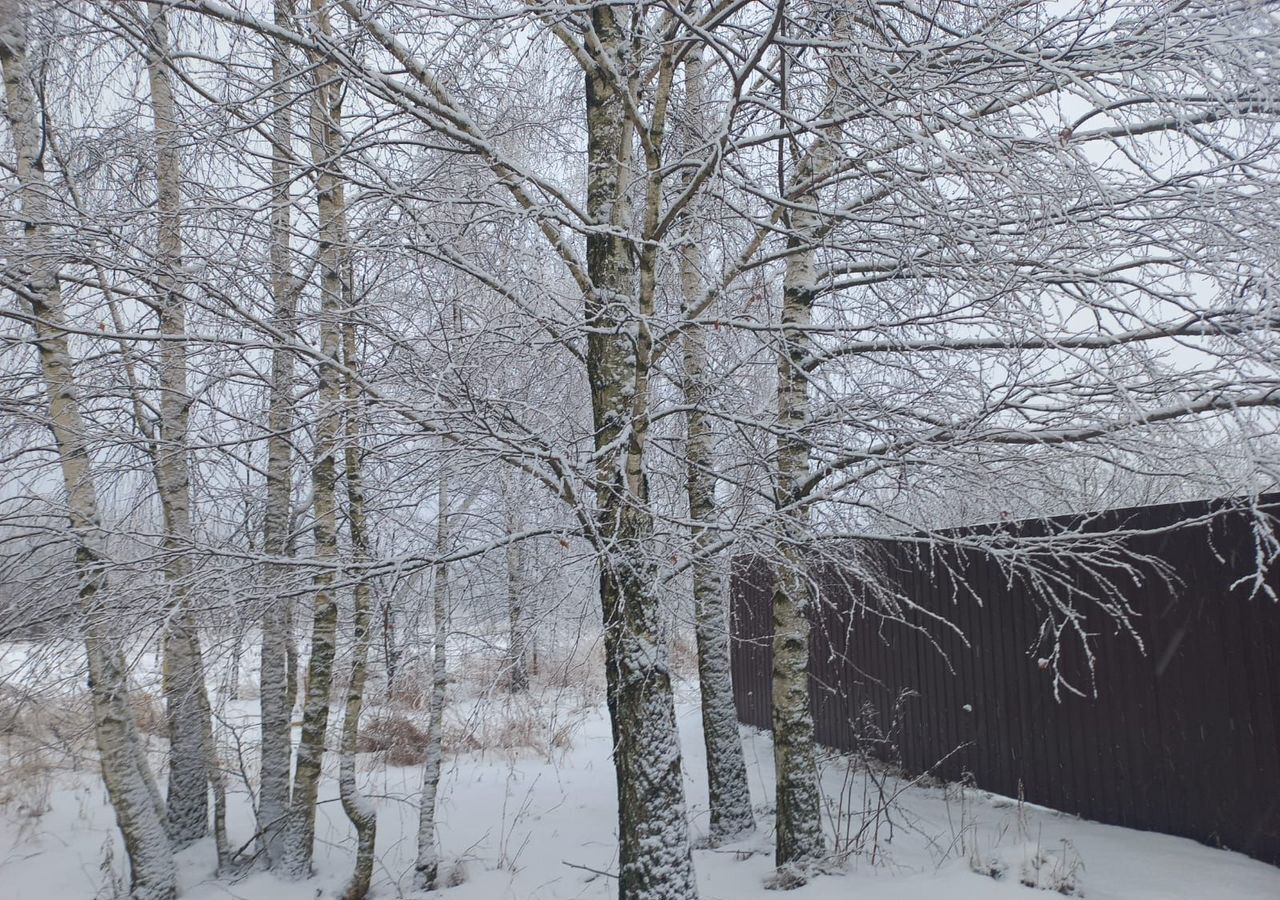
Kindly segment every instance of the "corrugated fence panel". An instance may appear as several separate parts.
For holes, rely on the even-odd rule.
[[[970,776],[979,787],[1108,823],[1167,832],[1238,850],[1280,865],[1280,603],[1280,562],[1252,578],[1267,555],[1254,530],[1274,526],[1280,495],[1268,495],[1260,505],[1267,517],[1215,503],[1190,503],[1112,511],[1101,516],[993,526],[1038,534],[1060,526],[1100,532],[1128,527],[1127,550],[1156,561],[1136,581],[1116,568],[1104,574],[1130,608],[1137,639],[1100,610],[1083,605],[1093,666],[1077,643],[1067,641],[1057,665],[1081,694],[1054,693],[1044,602],[1071,587],[1097,594],[1099,577],[1068,556],[1054,563],[1053,577],[1035,584],[1024,574],[1011,578],[995,559],[974,551],[943,550],[905,539],[877,548],[878,594],[831,571],[815,573],[822,595],[812,614],[811,661],[812,704],[818,741],[845,750],[863,749],[899,759],[910,772],[930,771],[951,781]],[[736,560],[733,572],[732,639],[735,699],[742,722],[770,727],[772,649],[771,572],[762,560]],[[906,600],[917,612],[904,618],[886,615],[885,596]]]

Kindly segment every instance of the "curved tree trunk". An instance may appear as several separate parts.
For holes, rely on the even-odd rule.
[[[371,590],[365,574],[357,572],[353,594],[353,641],[351,670],[344,712],[339,781],[341,803],[356,831],[357,849],[353,873],[343,894],[343,900],[362,900],[368,893],[373,867],[376,836],[376,811],[370,800],[361,793],[357,779],[356,758],[371,636]],[[359,565],[370,560],[362,468],[362,446],[360,438],[360,400],[358,388],[351,374],[357,371],[359,363],[354,304],[354,281],[349,250],[345,262],[346,316],[343,323],[343,361],[348,373],[345,379],[346,409],[344,461],[348,504],[348,524],[354,561]]]
[[[20,265],[21,292],[33,313],[39,361],[47,392],[50,426],[56,445],[76,550],[75,555],[96,739],[104,781],[129,858],[132,900],[172,900],[176,895],[176,871],[164,815],[130,710],[124,659],[102,608],[108,589],[95,481],[67,335],[60,281],[50,235],[49,187],[41,163],[41,138],[36,105],[28,84],[24,9],[14,0],[0,0],[0,71],[3,75],[7,115],[13,134],[26,259]]]

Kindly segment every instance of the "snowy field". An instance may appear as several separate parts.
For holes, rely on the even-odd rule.
[[[1275,900],[1280,897],[1280,869],[1183,839],[1099,825],[951,786],[908,785],[890,776],[851,772],[848,759],[834,757],[823,762],[829,829],[841,856],[826,873],[788,894],[797,898],[880,900],[974,900],[1049,897],[1048,890],[1101,900]],[[453,886],[440,892],[453,900],[539,900],[614,897],[616,817],[608,721],[596,692],[577,686],[522,700],[475,698],[451,705],[448,726],[453,751],[444,776],[440,840]],[[0,829],[0,900],[65,900],[112,897],[124,858],[102,790],[87,754],[77,770],[62,768],[42,784],[11,752]],[[289,883],[262,871],[215,879],[211,839],[180,856],[183,896],[192,900],[308,900],[338,896],[352,861],[350,830],[330,779],[320,809],[316,877],[307,883]],[[771,766],[768,734],[744,732],[759,831],[737,846],[695,851],[701,896],[705,900],[776,896],[764,887],[771,873]],[[416,818],[417,767],[388,765],[386,751],[365,756],[366,790],[378,800],[378,861],[373,897],[421,897],[410,888]],[[696,839],[706,832],[704,768],[696,690],[687,684],[681,690],[679,711],[686,770],[686,787]],[[251,807],[242,787],[232,796],[230,822],[233,843],[243,843],[252,833]],[[223,725],[251,739],[252,699],[228,702]]]

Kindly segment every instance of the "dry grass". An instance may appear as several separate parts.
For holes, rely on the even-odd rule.
[[[54,781],[60,772],[81,768],[91,743],[91,714],[84,699],[71,695],[43,696],[9,685],[0,685],[0,809],[13,812],[22,823],[35,822],[49,810]]]
[[[429,656],[404,661],[396,673],[395,682],[389,695],[385,698],[388,705],[396,708],[418,712],[425,711],[429,705],[432,676]]]
[[[358,752],[378,754],[387,766],[401,767],[421,765],[424,761],[428,739],[428,733],[405,714],[392,711],[380,711],[361,726],[357,746]]]
[[[129,694],[130,708],[136,726],[141,733],[153,737],[168,739],[168,725],[163,702],[156,696],[136,687],[132,687]]]
[[[592,706],[562,704],[563,698],[532,694],[504,695],[446,707],[442,737],[442,750],[448,756],[497,752],[510,754],[532,752],[551,758],[572,748],[574,735]],[[429,735],[426,712],[388,705],[374,709],[362,724],[358,742],[358,752],[374,754],[387,766],[401,767],[421,765],[425,758]]]
[[[508,693],[506,659],[499,653],[456,654],[450,661],[449,702],[446,707],[442,743],[447,756],[478,752],[537,753],[550,758],[570,750],[574,735],[585,716],[604,701],[602,648],[599,642],[583,642],[570,652],[557,656],[543,655],[531,669],[530,690],[516,694]],[[369,717],[361,727],[360,751],[381,755],[388,766],[418,765],[423,761],[427,741],[431,680],[430,655],[404,660],[389,695],[375,687],[368,697]]]
[[[573,748],[573,736],[594,706],[566,703],[563,695],[541,692],[516,695],[502,695],[478,701],[465,709],[453,708],[446,717],[445,745],[448,752],[502,752],[506,753],[533,752],[551,759]]]
[[[579,702],[597,704],[604,700],[604,653],[602,641],[596,641],[579,645],[567,654],[554,657],[548,655],[541,659],[532,685],[556,691],[573,691],[579,694]]]

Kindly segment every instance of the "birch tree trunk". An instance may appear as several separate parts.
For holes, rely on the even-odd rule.
[[[809,511],[803,492],[810,460],[806,429],[809,420],[808,377],[803,365],[811,351],[809,331],[816,288],[816,244],[819,222],[811,208],[817,197],[800,196],[792,215],[784,284],[777,389],[779,428],[774,492],[779,518],[773,613],[772,721],[776,780],[776,862],[779,866],[802,865],[825,855],[814,747],[814,724],[811,711],[808,672],[810,624],[807,615],[813,596],[802,547],[809,536]],[[802,183],[814,171],[812,165],[802,165],[796,183]]]
[[[356,831],[357,853],[352,876],[343,894],[343,900],[362,900],[368,893],[373,868],[376,833],[376,811],[370,800],[361,793],[357,780],[356,759],[371,636],[370,587],[365,577],[357,572],[353,596],[353,642],[351,671],[344,712],[339,782],[341,803]],[[362,470],[358,387],[351,375],[358,368],[357,328],[354,320],[353,277],[348,261],[345,287],[351,293],[346,304],[348,314],[343,324],[343,358],[348,374],[345,380],[346,400],[346,445],[344,449],[345,475],[348,500],[348,521],[353,559],[359,565],[370,560]]]
[[[153,462],[164,523],[164,574],[171,601],[164,635],[163,690],[170,747],[167,807],[171,839],[179,849],[203,837],[208,831],[210,764],[213,755],[211,714],[197,629],[188,596],[193,538],[191,520],[188,436],[190,404],[186,335],[186,307],[180,276],[183,256],[180,142],[170,73],[170,41],[164,9],[153,6],[149,22],[147,66],[156,137],[157,239],[157,280],[160,333],[166,338],[159,346],[159,416]]]
[[[591,392],[597,456],[597,523],[608,704],[611,717],[619,812],[619,897],[623,900],[685,900],[696,897],[668,654],[660,633],[652,512],[643,455],[647,439],[648,368],[652,342],[643,314],[642,291],[653,282],[636,264],[641,254],[625,236],[632,228],[627,192],[634,134],[625,109],[620,73],[636,67],[624,58],[629,45],[611,6],[595,6],[590,13],[598,48],[596,64],[586,73],[586,111],[588,158],[587,211],[596,226],[587,237],[587,268],[593,286],[584,301],[588,329],[587,366]]]
[[[415,868],[415,886],[423,890],[435,890],[438,886],[440,858],[435,824],[439,782],[442,768],[443,715],[447,688],[447,642],[450,614],[448,599],[448,566],[443,560],[449,549],[448,478],[442,443],[441,467],[438,486],[436,548],[437,562],[432,592],[434,625],[431,690],[429,704],[428,742],[424,761]]]
[[[318,247],[321,273],[320,346],[322,358],[318,365],[317,420],[312,472],[314,553],[319,567],[314,579],[315,597],[302,726],[291,796],[283,870],[289,878],[306,878],[311,872],[317,800],[329,714],[336,641],[338,606],[332,589],[333,565],[337,559],[336,458],[342,418],[342,387],[340,371],[329,361],[339,360],[342,308],[345,296],[342,240],[344,229],[343,186],[335,158],[340,149],[341,87],[333,61],[319,58],[313,61],[314,86],[310,114],[311,154],[317,171]],[[313,0],[312,13],[316,27],[326,35],[333,32],[324,0]]]
[[[288,572],[285,566],[269,561],[264,567],[264,600],[260,670],[260,791],[257,818],[263,856],[268,867],[278,862],[283,849],[280,836],[288,814],[292,753],[291,716],[295,698],[293,686],[296,674],[291,646],[292,604],[283,588]],[[294,280],[290,242],[291,222],[292,137],[291,104],[287,81],[290,71],[286,48],[278,43],[272,58],[273,94],[270,235],[270,275],[273,306],[272,326],[279,333],[293,335],[297,292]],[[293,426],[293,356],[277,343],[272,352],[268,410],[268,450],[263,527],[263,549],[268,560],[282,560],[291,550],[292,451],[289,436]],[[293,0],[274,0],[275,25],[285,28],[293,26]]]
[[[527,587],[524,577],[524,565],[522,548],[517,541],[509,541],[505,548],[508,602],[508,622],[509,632],[507,684],[511,693],[524,693],[529,687],[528,650],[526,632],[528,615],[526,594]],[[509,538],[521,529],[520,516],[515,506],[516,500],[508,495],[507,500],[507,530]]]
[[[808,673],[810,625],[809,612],[817,599],[804,548],[812,538],[810,504],[806,486],[810,475],[808,361],[813,355],[812,316],[818,285],[817,248],[822,237],[823,222],[819,212],[820,184],[834,169],[841,140],[840,120],[851,113],[845,88],[852,78],[837,52],[824,54],[827,96],[813,142],[799,157],[792,179],[793,206],[782,222],[788,231],[777,377],[778,434],[774,497],[778,517],[777,568],[773,598],[772,718],[776,783],[776,864],[800,870],[826,854]],[[828,23],[834,39],[849,40],[856,18],[849,7],[834,8]],[[783,83],[788,79],[784,60]]]
[[[692,568],[695,624],[703,732],[708,774],[711,846],[716,846],[743,837],[755,828],[730,669],[728,618],[720,558],[709,549],[718,537],[708,526],[718,518],[713,434],[705,411],[710,389],[707,373],[706,333],[701,327],[690,325],[683,338],[685,391],[687,408],[686,489],[697,559]],[[693,309],[702,297],[705,229],[699,203],[692,201],[685,212],[685,245],[680,262],[681,288],[686,309]],[[703,82],[701,48],[694,47],[685,58],[686,149],[693,152],[704,140],[703,113]]]
[[[388,703],[393,698],[395,689],[401,651],[397,644],[395,612],[390,598],[383,600],[381,608],[381,626],[383,646],[383,653],[386,676],[385,698]]]
[[[176,896],[176,872],[165,818],[130,711],[124,658],[101,608],[108,590],[96,487],[67,334],[56,255],[51,243],[49,189],[43,168],[41,134],[35,102],[26,78],[28,65],[24,8],[15,0],[0,0],[0,64],[15,152],[25,258],[17,266],[23,286],[22,293],[34,316],[38,356],[49,403],[49,422],[55,443],[68,504],[69,524],[76,543],[75,559],[79,582],[78,597],[82,615],[96,741],[105,785],[123,836],[129,863],[132,900],[170,900]]]

